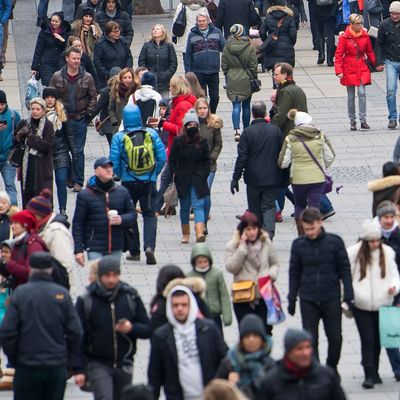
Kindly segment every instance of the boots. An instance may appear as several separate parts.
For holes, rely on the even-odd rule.
[[[334,66],[334,61],[335,47],[333,46],[331,47],[327,47],[327,66],[330,67]]]
[[[374,374],[374,369],[370,367],[364,367],[365,379],[362,385],[365,389],[370,389],[374,388],[375,383]]]
[[[190,225],[188,224],[183,224],[181,225],[182,233],[182,237],[181,242],[182,244],[186,244],[189,243],[190,235]]]
[[[206,239],[204,233],[204,223],[196,223],[195,226],[196,238],[196,242],[198,243],[205,242]]]
[[[298,236],[300,236],[304,235],[304,231],[302,225],[302,224],[299,218],[295,218],[296,227],[297,227]]]
[[[317,64],[320,65],[324,63],[325,61],[325,40],[326,39],[322,38],[319,40],[318,53],[318,57]]]

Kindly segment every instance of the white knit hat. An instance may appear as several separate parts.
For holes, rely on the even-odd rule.
[[[400,1],[394,1],[390,4],[389,11],[389,12],[400,13]]]
[[[295,126],[304,125],[308,125],[312,123],[312,118],[308,113],[299,111],[295,109],[291,109],[288,113],[288,118],[294,121]]]
[[[360,235],[360,239],[366,241],[381,239],[382,233],[381,234],[381,229],[371,220],[366,220],[361,224],[362,231]]]

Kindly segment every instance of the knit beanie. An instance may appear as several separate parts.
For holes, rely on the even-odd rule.
[[[56,16],[57,16],[62,20],[60,21],[64,21],[64,12],[62,11],[58,11],[53,13],[52,12],[51,17]]]
[[[6,93],[2,90],[0,90],[0,103],[5,104],[7,103],[7,98]]]
[[[34,252],[30,257],[29,261],[29,265],[34,269],[48,269],[53,267],[54,259],[54,257],[49,253],[45,251],[37,251],[39,252]]]
[[[40,105],[43,110],[47,109],[46,108],[46,104],[45,102],[42,98],[38,97],[35,97],[37,98],[33,98],[30,102],[30,108],[31,108],[33,104],[37,104]]]
[[[235,24],[231,26],[230,30],[230,34],[235,37],[239,37],[243,35],[244,35],[244,29],[243,25],[239,24]]]
[[[114,272],[118,274],[120,274],[120,261],[117,257],[110,255],[108,255],[99,260],[98,265],[98,275],[99,277],[110,272]]]
[[[121,68],[119,67],[112,67],[109,72],[109,78],[110,78],[117,75],[121,72]]]
[[[307,331],[298,329],[293,329],[291,328],[286,331],[284,338],[284,344],[285,354],[287,354],[295,347],[300,343],[304,341],[308,341],[312,342],[312,336]]]
[[[360,239],[366,241],[382,239],[381,238],[382,235],[380,227],[371,220],[366,220],[361,224],[362,231],[360,235]]]
[[[27,203],[26,208],[31,211],[35,214],[42,218],[43,218],[50,214],[53,208],[52,203],[52,194],[50,189],[45,188],[41,191],[39,195],[34,197]]]
[[[88,7],[87,7],[82,10],[82,17],[85,16],[92,16],[90,17],[94,18],[94,11],[92,8]]]
[[[266,333],[265,327],[263,321],[258,315],[250,313],[244,316],[240,322],[239,326],[239,330],[240,338],[241,339],[248,334],[253,333],[251,334],[256,334],[265,339]]]
[[[42,98],[45,99],[48,97],[53,97],[57,99],[58,97],[56,88],[52,87],[46,87],[43,89]]]
[[[24,210],[14,214],[11,218],[12,223],[13,222],[19,223],[28,231],[26,232],[30,232],[36,228],[36,218],[32,211],[28,210]]]
[[[390,201],[388,200],[386,200],[379,203],[376,213],[379,219],[380,218],[386,215],[396,215],[396,208],[394,204]]]
[[[187,113],[185,115],[183,121],[183,126],[185,126],[190,123],[193,122],[199,125],[199,120],[196,113],[195,109],[191,108],[193,109],[189,109]]]
[[[295,126],[312,124],[311,123],[312,121],[312,117],[307,113],[299,111],[295,109],[291,109],[290,111],[289,109],[288,115],[287,115],[289,119],[294,121]]]
[[[389,9],[389,13],[393,12],[396,13],[400,13],[400,1],[393,1],[390,5]]]
[[[141,85],[148,85],[154,87],[152,88],[156,87],[157,83],[156,75],[150,72],[145,72],[142,77],[141,81]]]

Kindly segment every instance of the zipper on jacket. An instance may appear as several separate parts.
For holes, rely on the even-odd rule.
[[[113,367],[116,368],[117,368],[117,356],[118,352],[117,339],[117,332],[115,331],[116,323],[115,306],[114,302],[111,302],[110,304],[112,321],[113,329],[113,340],[114,358]]]
[[[318,262],[316,265],[317,270],[316,274],[317,280],[317,303],[319,303],[320,297],[320,270]],[[315,245],[314,250],[315,256],[315,260],[317,260],[317,257],[319,254],[318,248]]]
[[[108,219],[109,203],[109,193],[107,192],[105,192],[106,210],[106,215],[108,223],[108,253],[111,253],[112,249],[112,229],[109,218]]]

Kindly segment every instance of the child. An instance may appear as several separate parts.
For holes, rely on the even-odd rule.
[[[203,243],[197,243],[193,248],[191,254],[191,262],[193,270],[186,275],[189,277],[202,277],[206,282],[206,302],[212,318],[223,333],[222,327],[221,314],[225,326],[231,325],[232,321],[232,313],[230,299],[229,295],[223,275],[221,271],[213,267],[213,258],[207,244]]]
[[[167,119],[168,119],[170,112],[169,100],[167,99],[162,99],[159,103],[159,113],[160,121],[158,127],[158,132],[161,140],[166,148],[167,148],[168,140],[168,131],[166,131],[162,128],[163,122]]]

